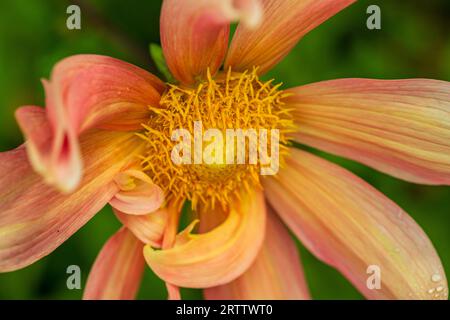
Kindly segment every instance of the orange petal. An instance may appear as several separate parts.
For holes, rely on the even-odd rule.
[[[110,201],[111,206],[124,213],[135,215],[145,215],[155,211],[160,208],[164,201],[164,193],[161,188],[154,184],[150,177],[146,175],[143,171],[134,169],[130,169],[119,173],[114,179],[120,191]]]
[[[157,275],[167,282],[181,287],[202,288],[220,285],[232,281],[244,272],[254,260],[263,242],[265,230],[265,218],[266,214],[264,201],[261,191],[250,194],[242,195],[242,201],[234,204],[225,222],[209,232],[201,234],[191,234],[188,241],[182,241],[170,249],[155,251],[148,244],[144,249],[144,255],[148,264]]]
[[[450,185],[450,82],[422,79],[394,80],[342,79],[308,85],[288,90],[294,95],[287,99],[287,103],[294,108],[299,131],[296,137],[298,141],[326,151],[358,161],[396,177],[417,183]]]
[[[170,249],[175,245],[177,237],[177,232],[180,220],[181,213],[183,204],[184,201],[178,199],[168,204],[167,211],[167,224],[163,234],[162,249]],[[166,282],[166,286],[168,293],[168,300],[181,300],[181,295],[179,287],[173,284]]]
[[[165,207],[149,214],[145,215],[132,215],[123,213],[117,210],[114,210],[115,214],[122,223],[125,226],[141,241],[146,244],[150,244],[152,247],[159,248],[162,246],[162,242],[165,228],[167,223],[168,215],[168,211]]]
[[[240,300],[309,299],[309,293],[304,276],[297,248],[287,229],[270,209],[267,218],[266,236],[262,247],[256,259],[248,270],[235,280],[227,284],[221,286],[204,289],[205,299],[224,300],[235,299]]]
[[[439,258],[432,244],[424,232],[407,213],[367,183],[341,167],[303,151],[293,150],[293,154],[287,161],[287,166],[279,172],[277,179],[269,178],[264,183],[270,203],[290,228],[317,257],[342,272],[368,299],[424,299],[447,298],[448,290],[444,271]],[[377,275],[381,279],[380,288],[377,288]]]
[[[29,165],[24,146],[9,152],[0,153],[0,272],[11,271],[24,267],[49,254],[81,227],[110,200],[117,191],[117,187],[113,180],[114,176],[131,161],[136,159],[136,152],[140,151],[142,143],[139,138],[130,133],[117,133],[97,131],[84,135],[80,142],[85,162],[85,175],[77,191],[69,195],[63,195],[55,189],[45,184]]]
[[[127,228],[122,228],[107,241],[97,258],[90,272],[82,299],[89,300],[131,300],[135,298],[140,285],[144,269],[145,263],[142,252],[143,248],[143,243],[138,240]]]
[[[181,82],[187,84],[193,84],[199,77],[206,76],[208,67],[213,75],[220,67],[224,58],[228,44],[229,32],[229,22],[241,19],[248,25],[254,26],[259,22],[260,14],[260,8],[258,0],[240,0],[236,1],[230,0],[164,0],[161,13],[161,43],[168,66],[173,75]]]
[[[180,211],[177,206],[170,203],[167,207],[147,215],[131,215],[122,213],[116,210],[114,210],[118,218],[134,235],[144,243],[156,248],[162,248],[164,249],[172,247],[172,241],[168,241],[167,238],[176,238],[176,233],[178,225],[179,215]],[[166,284],[168,291],[168,298],[171,300],[180,300],[181,298],[179,288],[166,282]]]
[[[41,174],[51,183],[65,192],[71,192],[77,187],[82,175],[82,162],[79,149],[78,137],[82,132],[94,127],[98,128],[125,131],[139,129],[148,116],[148,105],[159,105],[160,94],[164,89],[164,84],[150,73],[125,62],[104,56],[90,55],[78,55],[63,60],[56,65],[52,72],[50,81],[44,81],[46,93],[46,104],[45,115],[36,107],[28,107],[20,108],[17,112],[18,122],[28,141],[27,146],[31,162],[36,171]]]
[[[247,26],[240,24],[237,29],[232,41],[225,63],[225,68],[231,67],[235,71],[243,71],[258,67],[261,74],[265,73],[286,56],[301,38],[310,31],[346,7],[357,0],[262,0],[263,8],[263,22],[256,30],[252,30]]]

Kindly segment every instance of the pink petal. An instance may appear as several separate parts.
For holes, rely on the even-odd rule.
[[[275,214],[269,210],[266,228],[266,236],[262,247],[256,259],[248,270],[237,279],[227,284],[221,286],[210,288],[204,290],[205,298],[209,299],[226,300],[232,299],[241,300],[309,299],[309,293],[304,276],[297,248],[288,231]]]
[[[263,10],[263,22],[256,30],[252,30],[247,26],[240,24],[237,29],[232,41],[225,63],[225,69],[230,67],[235,71],[242,72],[259,66],[259,73],[263,74],[269,70],[287,55],[300,39],[310,31],[355,1],[356,0],[262,0]]]
[[[76,189],[81,180],[83,167],[77,138],[73,135],[66,136],[58,154],[54,154],[52,150],[53,129],[48,121],[45,109],[40,107],[32,106],[20,107],[16,112],[16,117],[27,140],[25,144],[29,160],[35,171],[41,175],[45,180],[47,184],[55,186],[62,192],[68,193]]]
[[[234,203],[225,222],[209,232],[200,234],[183,233],[175,239],[173,248],[161,250],[153,250],[148,244],[144,249],[144,255],[147,262],[154,272],[165,281],[173,285],[183,287],[202,288],[220,285],[234,280],[249,268],[258,253],[264,238],[266,212],[264,200],[260,191],[252,194],[241,195],[242,199],[239,203]],[[209,213],[214,214],[214,210]]]
[[[254,26],[259,22],[260,7],[258,0],[241,0],[237,1],[229,0],[164,0],[161,13],[161,41],[164,54],[169,68],[173,75],[181,82],[187,84],[192,84],[199,78],[206,76],[208,68],[213,76],[221,65],[227,49],[229,34],[229,22],[241,19],[249,25]]]
[[[136,152],[140,150],[142,142],[131,133],[117,133],[97,131],[92,131],[81,139],[80,143],[85,161],[85,175],[77,191],[69,195],[63,195],[55,189],[45,184],[29,165],[24,146],[9,152],[0,153],[0,272],[11,271],[27,266],[50,253],[80,228],[111,199],[118,190],[116,185],[113,181],[114,176],[131,161],[135,161]]]
[[[408,181],[426,184],[450,184],[450,82],[423,79],[395,80],[343,79],[307,85],[289,90],[294,95],[285,100],[294,109],[299,131],[295,138],[302,143],[361,162],[383,172]]]
[[[82,299],[89,300],[131,300],[135,298],[139,288],[143,274],[145,263],[143,256],[143,243],[138,240],[127,228],[122,228],[107,241],[97,258],[90,272]]]
[[[133,169],[129,169],[120,173],[115,177],[115,181],[120,191],[111,199],[110,204],[116,209],[124,213],[136,215],[145,215],[155,211],[160,208],[164,201],[164,193],[161,188],[154,184],[149,176],[140,170]]]
[[[264,181],[267,197],[273,207],[304,245],[323,261],[339,270],[369,299],[447,299],[448,292],[445,274],[439,258],[429,239],[423,231],[406,212],[361,179],[341,167],[303,151],[292,150],[292,157],[288,157],[286,167],[279,172],[277,179],[271,178]],[[380,288],[375,287],[377,283],[372,276],[377,268],[380,272]]]
[[[158,106],[161,93],[165,90],[165,86],[157,77],[142,69],[126,62],[106,56],[92,55],[76,55],[63,60],[54,67],[48,84],[47,101],[48,116],[55,129],[63,129],[61,122],[69,128],[78,133],[89,128],[96,127],[106,128],[112,130],[132,130],[141,129],[141,124],[147,120],[148,110],[149,105]]]
[[[37,172],[43,175],[51,183],[66,192],[71,192],[77,187],[82,175],[82,162],[79,149],[78,136],[88,129],[95,127],[105,129],[126,131],[139,129],[148,116],[148,105],[159,105],[160,94],[164,89],[164,84],[151,74],[130,64],[109,57],[92,55],[78,55],[63,60],[56,65],[52,72],[50,81],[44,81],[46,93],[46,104],[45,115],[39,115],[39,121],[36,120],[36,108],[25,107],[18,110],[17,119],[27,139],[31,163]]]

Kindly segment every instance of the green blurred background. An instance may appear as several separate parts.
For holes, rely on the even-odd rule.
[[[22,143],[22,137],[14,118],[14,110],[19,106],[29,104],[44,105],[44,93],[39,79],[48,76],[53,64],[66,56],[82,53],[105,54],[131,62],[153,71],[154,67],[148,54],[148,44],[159,42],[159,14],[161,0],[115,0],[67,1],[59,0],[3,0],[0,4],[0,151],[10,150]],[[287,58],[267,75],[285,83],[286,87],[322,80],[347,77],[396,78],[409,78],[422,77],[450,81],[450,0],[392,0],[366,1],[362,0],[340,13],[306,36]],[[81,266],[83,284],[99,250],[105,242],[120,226],[108,207],[48,257],[20,271],[0,275],[0,299],[80,299],[83,291],[66,289],[66,267],[73,264]],[[355,163],[335,157],[324,155],[361,176],[399,204],[422,226],[433,242],[449,275],[450,271],[450,188],[421,186],[399,181]],[[336,271],[318,261],[299,244],[306,274],[313,298],[320,299],[362,299],[361,295]],[[142,299],[166,299],[166,291],[161,281],[147,268],[138,297]],[[66,30],[66,9],[69,4],[81,4],[82,13],[82,30]],[[366,28],[366,8],[371,4],[380,5],[382,12],[382,30],[371,31]],[[199,290],[182,290],[183,297],[189,299],[203,297]]]

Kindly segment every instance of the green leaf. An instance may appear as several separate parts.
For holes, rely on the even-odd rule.
[[[151,43],[149,46],[150,54],[152,58],[155,63],[157,68],[166,79],[169,82],[173,83],[175,82],[175,78],[173,76],[170,72],[165,60],[161,46],[157,44]]]

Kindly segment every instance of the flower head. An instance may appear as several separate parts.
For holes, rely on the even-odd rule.
[[[19,108],[16,115],[26,139],[24,145],[0,155],[0,271],[10,271],[27,266],[51,252],[109,203],[123,226],[104,246],[91,271],[84,295],[86,299],[132,299],[138,289],[145,262],[166,283],[170,298],[180,298],[178,287],[204,288],[206,299],[257,299],[261,298],[308,299],[309,294],[296,247],[288,232],[288,228],[321,260],[342,272],[368,299],[447,299],[448,291],[444,270],[435,249],[421,228],[399,207],[360,178],[340,167],[292,145],[294,141],[352,159],[404,180],[433,185],[448,185],[450,181],[450,83],[443,81],[422,79],[400,80],[340,79],[286,89],[276,81],[263,81],[260,77],[282,59],[305,34],[355,1],[353,0],[164,0],[161,15],[161,41],[165,59],[177,83],[165,83],[153,75],[133,65],[105,56],[83,55],[70,57],[56,64],[49,80],[45,81],[46,107],[28,106]],[[382,286],[375,290],[367,285],[367,267],[377,265],[382,271]],[[194,213],[188,227],[178,233],[181,207],[189,201]],[[275,154],[281,165],[269,175],[263,174]],[[227,139],[230,130],[246,132],[248,140]],[[240,22],[228,49],[230,22]],[[268,143],[253,146],[250,137],[253,133]],[[205,143],[206,131],[213,130]]]
[[[256,71],[233,74],[230,68],[228,72],[217,74],[214,80],[209,74],[207,81],[202,81],[195,87],[181,87],[172,85],[161,98],[160,106],[151,108],[151,114],[148,123],[144,125],[146,132],[143,139],[149,144],[143,158],[143,169],[150,171],[155,183],[164,189],[167,199],[190,200],[194,209],[199,205],[214,207],[217,201],[225,210],[228,205],[242,190],[242,185],[248,193],[252,188],[260,187],[261,160],[257,158],[249,162],[250,146],[244,139],[241,143],[245,144],[243,161],[238,164],[238,140],[234,137],[226,136],[226,130],[254,130],[255,134],[260,130],[277,130],[281,133],[282,153],[287,154],[288,134],[294,131],[292,116],[282,100],[284,95],[277,85],[259,80]],[[190,165],[179,166],[173,163],[172,156],[178,142],[172,140],[174,128],[185,128],[193,138],[196,122],[201,123],[201,131],[212,128],[222,133],[218,152],[215,147],[209,153],[207,142],[195,150],[191,150],[191,140],[188,145]],[[204,159],[210,153],[212,159]],[[227,157],[233,161],[227,162]]]

